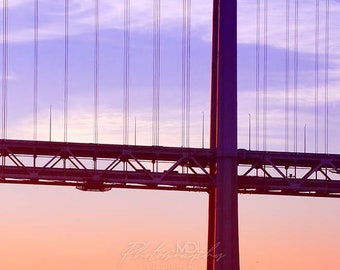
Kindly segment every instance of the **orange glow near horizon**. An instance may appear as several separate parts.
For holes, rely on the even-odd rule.
[[[115,269],[131,270],[136,269],[152,270],[177,269],[204,270],[206,266],[205,258],[207,235],[207,195],[202,193],[123,190],[113,190],[107,193],[88,193],[66,188],[2,185],[0,191],[1,211],[1,221],[0,269],[28,270],[63,269],[100,269],[104,270]],[[297,198],[274,196],[240,195],[240,258],[242,270],[252,270],[269,269],[273,270],[294,269],[308,270],[325,269],[336,269],[338,260],[337,247],[340,243],[340,238],[337,234],[340,222],[336,215],[340,209],[340,201],[329,199]],[[143,244],[145,249],[138,248]]]
[[[193,257],[190,253],[206,253],[206,218],[207,214],[206,195],[201,193],[195,193],[124,190],[113,190],[107,193],[88,193],[68,188],[58,188],[31,186],[16,186],[2,185],[1,196],[2,208],[0,212],[2,221],[0,257],[0,269],[32,270],[49,269],[154,269],[169,267],[194,267],[194,269],[204,269],[205,257],[201,255]],[[148,247],[142,252],[137,249],[129,249],[133,243],[142,243]],[[182,249],[182,253],[189,252],[189,257],[178,256]]]

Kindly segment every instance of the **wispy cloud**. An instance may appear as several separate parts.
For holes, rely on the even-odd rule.
[[[64,38],[64,1],[40,1],[39,12],[39,40],[46,40]],[[87,0],[73,0],[69,2],[69,35],[78,35],[94,32],[94,15],[95,2]],[[19,17],[15,20],[26,20],[25,26],[17,27],[10,27],[9,37],[11,42],[32,42],[34,34],[33,23],[34,6],[32,1],[24,0],[13,1],[10,7],[10,16],[15,16],[15,12],[27,12],[23,19]],[[101,30],[124,30],[124,1],[116,1],[100,0],[99,22]],[[151,32],[153,25],[153,1],[149,0],[142,0],[131,3],[130,14],[131,31],[147,32]],[[211,3],[203,0],[194,0],[192,3],[192,22],[191,22],[193,34],[197,34],[205,38],[211,31],[210,23],[211,19]],[[161,25],[162,31],[174,31],[174,29],[181,27],[183,12],[181,3],[176,1],[169,1],[161,4]]]
[[[40,40],[62,38],[64,34],[64,1],[41,1],[39,19],[39,36]],[[89,0],[69,0],[70,35],[77,35],[94,32],[94,2]],[[286,7],[284,1],[269,1],[268,10],[268,45],[276,48],[285,49],[286,45]],[[307,0],[299,1],[299,52],[314,53],[315,26],[315,4]],[[245,44],[256,44],[256,18],[257,2],[250,0],[238,1],[238,42]],[[199,0],[192,0],[192,32],[209,42],[211,38],[211,27],[212,5],[211,1]],[[124,1],[101,0],[100,5],[100,29],[124,30]],[[153,0],[142,0],[131,3],[131,31],[152,32],[153,22]],[[161,2],[161,25],[162,31],[177,31],[181,28],[183,12],[181,3],[176,1]],[[340,23],[338,19],[340,12],[340,4],[335,1],[330,1],[330,51],[336,55],[340,42],[335,37],[340,36]],[[14,42],[28,42],[33,40],[33,20],[32,24],[22,28],[11,28],[10,35],[10,40]],[[11,12],[15,13],[17,9],[25,9],[27,13],[33,15],[33,2],[28,0],[11,1]],[[325,2],[320,2],[320,44],[324,44],[325,8]],[[294,28],[294,3],[290,2],[290,49],[293,50]],[[261,44],[263,41],[263,2],[261,7]]]
[[[268,31],[267,33],[268,45],[277,48],[286,49],[286,1],[269,1],[268,8]],[[315,3],[307,0],[299,1],[298,12],[299,52],[310,53],[314,53],[315,29]],[[238,20],[239,27],[238,32],[238,39],[239,43],[256,44],[256,35],[257,25],[256,20],[257,2],[249,0],[239,1]],[[340,4],[334,1],[330,1],[330,49],[334,54],[338,54],[338,50],[331,50],[338,47],[340,40],[335,37],[340,37],[340,21],[338,20],[340,13]],[[294,2],[290,1],[289,25],[290,29],[290,49],[294,50],[293,46],[295,26],[295,9]],[[320,44],[324,44],[325,16],[325,1],[320,1]],[[264,11],[262,2],[260,9],[260,32],[261,38],[260,43],[263,43],[263,35]]]

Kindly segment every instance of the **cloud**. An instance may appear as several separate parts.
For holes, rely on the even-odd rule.
[[[59,39],[64,37],[64,1],[39,1],[39,40],[44,40]],[[9,36],[11,42],[32,42],[34,34],[33,25],[33,21],[34,7],[32,1],[24,0],[18,0],[11,4],[10,9],[10,17],[16,17],[16,22],[10,27]],[[78,35],[90,33],[94,32],[94,15],[95,2],[87,0],[73,0],[69,2],[69,35]],[[117,1],[103,0],[99,2],[99,18],[100,30],[124,30],[124,1]],[[148,33],[152,32],[153,22],[153,0],[141,0],[131,3],[130,15],[131,31],[143,32]],[[211,2],[200,0],[192,0],[192,20],[191,24],[193,33],[203,37],[209,36],[211,29],[210,25],[211,17]],[[173,31],[182,27],[182,3],[174,1],[168,1],[161,4],[161,27],[163,32],[168,31]],[[20,23],[19,21],[26,21],[19,27],[15,26]],[[19,12],[25,16],[15,16]]]
[[[39,40],[59,39],[64,37],[64,1],[41,1],[39,19]],[[71,0],[69,4],[69,13],[70,35],[79,35],[94,32],[94,12],[95,2],[88,0]],[[269,1],[268,8],[268,45],[280,49],[286,49],[286,12],[285,1]],[[299,52],[314,53],[315,25],[315,4],[307,0],[299,2]],[[256,14],[257,6],[256,1],[244,0],[238,2],[238,43],[243,44],[256,44]],[[192,0],[192,34],[197,35],[204,40],[210,42],[211,34],[212,2],[202,0]],[[124,1],[101,0],[100,5],[100,30],[124,30]],[[153,0],[140,0],[131,3],[130,18],[132,31],[151,33],[153,25]],[[178,32],[182,26],[182,4],[176,1],[161,2],[161,28],[164,33],[174,31]],[[340,35],[340,23],[338,19],[340,12],[340,5],[330,0],[330,50],[332,54],[337,54],[340,43],[335,37]],[[10,42],[31,42],[33,38],[33,22],[27,22],[25,27],[18,28],[12,27],[10,31]],[[25,0],[13,1],[11,7],[13,13],[24,8],[26,13],[33,18],[33,5],[31,1]],[[320,52],[323,52],[325,16],[325,4],[321,1],[320,6]],[[290,2],[290,49],[293,50],[294,34],[294,3]],[[263,41],[263,3],[261,9],[261,44]]]
[[[268,1],[268,45],[276,48],[285,49],[286,47],[286,1]],[[299,51],[306,53],[314,53],[315,29],[315,3],[306,0],[304,1],[299,1],[298,7],[299,11],[298,19],[299,43]],[[256,1],[244,0],[239,2],[238,21],[239,25],[238,38],[239,43],[252,44],[256,44],[256,16],[257,6]],[[330,20],[330,51],[335,54],[338,54],[338,50],[332,50],[332,48],[338,48],[340,40],[335,37],[340,36],[340,21],[338,20],[340,12],[340,5],[330,0],[330,12],[329,16]],[[290,49],[293,50],[294,34],[295,29],[294,20],[295,22],[294,2],[290,0],[290,21],[289,25],[290,29]],[[324,44],[325,16],[325,1],[320,1],[320,44]],[[261,17],[260,21],[261,27],[261,44],[263,41],[263,2],[261,5]]]

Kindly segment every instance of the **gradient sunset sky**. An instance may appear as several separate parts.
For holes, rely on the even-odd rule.
[[[203,270],[207,266],[204,256],[191,257],[165,256],[186,245],[194,250],[193,255],[206,253],[207,229],[207,193],[124,190],[117,189],[106,193],[89,193],[66,187],[53,187],[1,185],[0,192],[1,241],[0,250],[0,269],[25,270],[82,269]],[[339,258],[337,248],[340,244],[338,229],[340,225],[340,200],[249,195],[239,195],[240,252],[241,270],[280,270],[293,269],[302,270],[337,269]],[[94,0],[70,0],[69,119],[69,141],[93,142]],[[33,16],[34,6],[32,0],[9,0],[9,64],[8,139],[33,139]],[[63,141],[64,25],[64,2],[57,0],[40,0],[39,5],[39,71],[38,140],[49,140],[49,111],[52,104],[52,140]],[[123,143],[122,127],[123,71],[123,1],[100,0],[99,117],[99,143]],[[131,126],[130,143],[133,143],[133,124],[135,116],[137,123],[137,144],[151,145],[152,97],[152,0],[131,0],[131,13],[130,114]],[[163,0],[161,7],[161,82],[160,145],[181,146],[181,53],[182,1]],[[211,31],[211,0],[192,0],[191,71],[191,147],[202,147],[202,111],[206,116],[204,145],[208,147]],[[268,49],[268,150],[284,151],[284,138],[285,2],[270,0],[269,4]],[[303,127],[307,126],[307,151],[314,152],[315,139],[314,112],[314,69],[315,1],[299,0],[299,46],[298,135],[298,150],[303,151]],[[256,34],[256,1],[239,0],[238,4],[239,82],[239,148],[248,148],[248,115],[255,116],[255,56]],[[330,1],[329,112],[329,152],[340,153],[338,142],[340,103],[339,85],[340,61],[340,1]],[[323,152],[324,45],[325,1],[320,0],[320,92],[319,152]],[[291,8],[291,31],[290,56],[292,61],[294,29],[294,2],[290,0]],[[144,245],[145,249],[141,256],[131,251]],[[159,248],[164,256],[156,258],[151,255]],[[290,132],[292,137],[293,122],[291,113]],[[252,137],[252,149],[256,138]],[[256,128],[252,122],[253,135]]]

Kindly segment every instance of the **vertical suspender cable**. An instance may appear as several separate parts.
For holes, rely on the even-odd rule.
[[[137,145],[137,121],[135,116],[134,121],[134,145]]]
[[[298,27],[299,11],[298,0],[295,0],[295,19],[294,24],[295,22],[294,43],[294,150],[296,153],[297,149],[297,119],[298,121],[297,112],[297,106],[298,76],[298,49],[299,51],[298,44],[298,34],[299,32]]]
[[[290,72],[290,0],[286,0],[286,44],[285,65],[285,151],[288,152],[289,150],[289,92]]]
[[[263,150],[266,151],[267,149],[267,91],[268,77],[267,60],[268,52],[267,54],[268,38],[268,0],[264,0],[264,34],[263,32],[264,38],[264,49],[263,62],[264,60],[263,67],[263,118]]]
[[[94,142],[98,144],[98,86],[99,82],[98,78],[99,74],[99,0],[95,0],[95,50],[94,55],[95,59],[94,72]]]
[[[260,100],[260,75],[259,77],[260,71],[260,37],[261,39],[260,30],[260,25],[261,5],[261,0],[257,0],[257,6],[256,27],[256,150],[259,150],[259,126],[260,120],[259,122],[260,114],[259,110]]]
[[[8,81],[8,2],[9,1],[5,0],[3,2],[3,59],[2,66],[3,64],[2,77],[2,138],[5,139],[7,138],[7,103]]]
[[[152,123],[153,127],[152,128],[153,132],[152,141],[153,145],[159,145],[159,115],[160,103],[159,105],[160,99],[160,15],[161,17],[160,10],[160,0],[154,0],[153,5],[153,116]]]
[[[160,73],[161,66],[160,68],[161,60],[161,42],[160,38],[161,32],[161,7],[160,9],[161,2],[162,1],[158,0],[158,6],[157,15],[158,13],[157,20],[157,47],[157,67],[158,65],[157,72],[157,77],[156,75],[157,81],[157,89],[158,87],[157,96],[157,100],[156,98],[157,104],[157,109],[156,113],[157,117],[157,122],[156,129],[157,133],[156,135],[157,139],[156,143],[159,144],[159,124],[160,118],[159,120],[160,114],[160,87],[160,81],[161,71]]]
[[[191,53],[191,0],[183,0],[183,14],[182,37],[182,146],[189,147],[190,143],[190,99],[191,77],[191,69],[190,65]]]
[[[38,114],[38,58],[39,54],[38,50],[39,34],[38,29],[39,31],[39,0],[35,0],[34,13],[34,94],[33,115],[33,129],[34,127],[33,135],[33,139],[37,141],[37,134]]]
[[[319,24],[320,19],[319,4],[319,0],[316,0],[315,7],[315,109],[315,151],[317,154],[318,150],[318,135],[319,115],[318,117],[319,111],[318,107],[319,83],[319,28],[320,22]]]
[[[33,140],[37,140],[37,136],[38,108],[38,41],[39,35],[38,37],[39,23],[39,0],[35,0],[34,11],[34,94],[33,115]]]
[[[182,6],[183,4],[182,10],[183,14],[182,15],[182,71],[182,121],[182,147],[186,146],[185,145],[186,139],[185,141],[186,131],[185,125],[186,121],[186,112],[185,108],[186,94],[186,84],[185,80],[186,78],[185,74],[186,70],[186,61],[185,63],[186,57],[186,35],[187,37],[186,30],[187,30],[186,25],[186,13],[187,3],[186,5],[187,0],[183,0]]]
[[[325,114],[324,112],[325,118],[325,153],[328,153],[328,141],[329,137],[328,130],[329,119],[328,118],[329,114],[328,105],[328,88],[329,78],[328,74],[329,68],[329,0],[326,0],[326,8],[325,29],[325,102]]]
[[[65,18],[64,27],[65,27],[64,32],[65,36],[64,43],[64,92],[64,142],[67,142],[68,138],[68,100],[69,80],[69,45],[69,1],[65,0]]]
[[[205,116],[203,111],[202,113],[202,147],[203,149],[205,145],[204,140],[205,142]]]
[[[186,97],[186,146],[189,147],[190,145],[190,116],[191,94],[191,0],[187,0],[187,6],[186,25],[187,29],[186,46],[187,51],[186,56],[187,57],[186,62],[187,67],[186,74],[186,88],[187,92]]]
[[[49,117],[49,141],[53,140],[52,139],[52,104],[50,104]]]
[[[123,79],[123,144],[128,144],[129,126],[129,69],[130,55],[129,57],[130,49],[130,0],[125,0],[124,5],[124,61],[123,66],[124,64]]]

